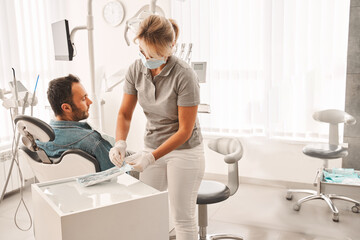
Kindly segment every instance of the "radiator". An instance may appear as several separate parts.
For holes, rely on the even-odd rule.
[[[0,195],[4,188],[11,164],[12,156],[11,149],[8,150],[0,151]],[[20,188],[20,179],[19,177],[18,168],[15,162],[14,163],[14,164],[7,188],[5,193],[8,193],[16,190]]]

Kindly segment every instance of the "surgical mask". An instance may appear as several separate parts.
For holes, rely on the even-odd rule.
[[[154,59],[146,59],[146,57],[140,52],[139,51],[139,55],[141,58],[142,62],[144,66],[150,69],[155,69],[159,67],[165,63],[167,62],[163,59],[162,60]]]

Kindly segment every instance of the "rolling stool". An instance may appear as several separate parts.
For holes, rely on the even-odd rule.
[[[339,140],[338,125],[341,123],[352,125],[356,123],[355,118],[345,112],[338,110],[331,109],[329,110],[320,111],[314,113],[313,118],[318,121],[325,122],[330,124],[329,133],[329,144],[314,144],[308,145],[303,148],[303,153],[306,155],[323,160],[323,168],[317,171],[317,176],[314,185],[317,186],[317,191],[312,190],[294,189],[288,189],[286,197],[287,200],[292,200],[293,193],[307,193],[311,195],[299,199],[294,205],[293,208],[295,211],[299,211],[302,203],[312,200],[321,199],[327,203],[333,214],[332,218],[334,222],[339,222],[339,212],[335,205],[333,204],[332,199],[339,199],[354,203],[356,204],[351,210],[355,213],[359,212],[360,206],[360,202],[350,198],[333,194],[326,194],[322,193],[320,188],[322,171],[328,167],[328,160],[346,157],[348,154],[347,148],[345,148],[339,144]]]

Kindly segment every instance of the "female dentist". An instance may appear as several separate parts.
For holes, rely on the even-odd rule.
[[[197,240],[196,209],[197,192],[204,174],[205,163],[201,132],[197,115],[197,109],[200,102],[198,78],[196,74],[188,64],[172,54],[179,32],[177,24],[173,21],[157,15],[151,15],[141,23],[135,40],[139,43],[140,59],[136,60],[129,68],[125,78],[124,95],[117,119],[116,136],[116,143],[109,153],[111,161],[119,167],[123,164],[126,148],[126,140],[129,130],[133,112],[137,102],[141,105],[147,119],[146,130],[144,139],[145,149],[133,160],[129,164],[133,165],[134,170],[141,172],[140,177],[141,181],[161,191],[168,189],[171,211],[175,224],[176,236],[178,240]]]

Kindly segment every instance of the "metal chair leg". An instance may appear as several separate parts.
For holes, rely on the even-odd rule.
[[[198,206],[198,210],[199,238],[201,240],[205,240],[209,239],[212,240],[229,239],[242,240],[244,239],[242,237],[231,234],[217,234],[207,235],[208,218],[207,211],[207,205],[205,204],[203,205],[199,204]]]
[[[239,240],[243,240],[243,238],[235,235],[229,234],[213,234],[215,235],[210,235],[209,238],[210,240],[214,240],[229,239]]]
[[[198,216],[199,234],[199,239],[202,240],[206,240],[207,234],[208,219],[207,210],[207,205],[205,204],[199,204],[198,207]]]
[[[303,203],[312,200],[319,199],[323,200],[327,203],[331,210],[333,214],[333,218],[332,216],[333,221],[338,222],[339,220],[339,212],[332,201],[329,196],[322,194],[318,195],[315,195],[307,196],[298,200],[294,205],[293,208],[295,211],[299,211]]]
[[[337,199],[346,201],[354,203],[357,205],[360,205],[360,202],[348,197],[338,195],[334,194],[328,194],[328,197],[331,199]]]
[[[326,195],[321,194],[323,200],[325,200],[325,201],[328,205],[333,213],[333,217],[332,218],[334,222],[338,222],[339,220],[339,212],[337,208],[335,206],[330,198]]]
[[[316,199],[321,199],[323,198],[319,195],[309,195],[311,196],[307,196],[300,199],[294,204],[293,208],[295,211],[299,211],[301,207],[301,204],[308,201]]]
[[[356,204],[351,208],[352,212],[357,213],[359,213],[360,211],[360,202],[348,197],[336,195],[337,194],[330,194],[327,196],[331,199],[337,199],[346,201]]]
[[[317,195],[317,192],[313,190],[305,189],[288,189],[287,192],[286,199],[288,200],[292,200],[292,197],[293,193],[305,193],[313,195]]]

